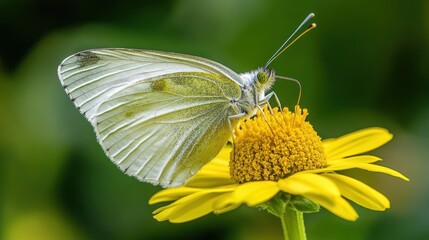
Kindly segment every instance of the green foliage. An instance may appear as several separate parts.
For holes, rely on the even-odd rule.
[[[312,213],[319,212],[320,208],[321,207],[317,204],[304,197],[300,196],[293,196],[291,200],[291,206],[297,211],[305,213]]]

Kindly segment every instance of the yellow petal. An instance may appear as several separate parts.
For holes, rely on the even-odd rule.
[[[188,187],[207,188],[226,185],[234,184],[235,182],[231,178],[229,170],[229,157],[231,149],[232,148],[227,144],[215,158],[205,165],[184,185]]]
[[[196,188],[180,187],[178,188],[173,188],[162,190],[153,195],[150,199],[149,202],[150,205],[162,202],[170,201],[174,201],[182,197],[200,191]]]
[[[233,203],[229,204],[230,205],[223,207],[225,208],[215,208],[214,213],[219,214],[225,213],[226,212],[231,211],[239,207],[242,203]],[[225,198],[224,196],[223,198]]]
[[[235,181],[231,179],[229,173],[228,174],[216,176],[217,177],[209,177],[206,175],[195,175],[190,181],[185,184],[187,187],[198,188],[211,188],[228,185],[232,185],[235,184]]]
[[[328,165],[332,165],[345,163],[350,164],[372,163],[382,160],[381,159],[381,158],[369,155],[360,155],[358,156],[349,157],[338,159],[327,159]]]
[[[193,220],[200,217],[204,216],[213,211],[213,203],[222,197],[223,193],[208,193],[200,192],[180,199],[166,208],[165,208],[153,217],[159,221],[163,221],[168,220],[173,223],[181,223]]]
[[[358,168],[370,171],[383,173],[396,177],[400,178],[406,181],[409,181],[409,179],[400,173],[394,170],[383,166],[371,164],[361,164],[356,166],[356,168]]]
[[[174,203],[170,203],[172,204],[169,204],[165,206],[159,208],[153,211],[152,214],[155,214],[153,215],[160,213],[164,211],[166,211],[168,211],[166,212],[171,211],[167,209],[172,209],[176,207],[178,205]],[[163,213],[165,214],[167,212]]]
[[[339,217],[343,218],[343,219],[351,221],[355,221],[358,217],[358,215],[354,208],[344,199],[342,197],[336,196],[329,196],[320,192],[318,193],[308,193],[301,195],[316,203],[328,210]]]
[[[381,128],[369,128],[356,131],[333,140],[331,138],[324,142],[324,148],[327,159],[338,159],[349,156],[355,155],[373,150],[383,145],[392,139],[393,135],[385,129]]]
[[[180,198],[200,192],[207,193],[219,193],[231,191],[235,189],[237,184],[232,184],[214,188],[204,189],[198,188],[184,187],[172,188],[163,190],[153,195],[149,201],[149,204],[154,204],[162,202],[170,201],[174,201]]]
[[[236,189],[228,194],[226,194],[215,203],[214,208],[219,212],[225,212],[225,209],[230,209],[230,206],[235,206],[240,204],[245,203],[249,206],[253,206],[258,205],[265,202],[269,200],[273,197],[279,192],[279,188],[277,182],[269,181],[256,181],[254,182],[249,182],[242,184],[238,185]]]
[[[341,197],[341,194],[337,186],[330,180],[320,175],[308,173],[297,173],[285,179],[279,180],[279,185],[280,189],[293,195],[301,195],[320,205],[338,216],[347,220],[353,221],[357,219],[358,215],[351,205]]]
[[[382,194],[365,184],[357,180],[343,175],[337,174],[324,174],[322,175],[334,181],[343,196],[366,208],[374,210],[383,211],[390,207],[389,200]]]
[[[372,156],[366,155],[361,155],[363,156],[358,156],[346,158],[335,160],[328,160],[328,166],[324,168],[317,169],[311,170],[307,170],[304,172],[309,173],[317,173],[328,172],[344,170],[356,168],[358,166],[363,163],[372,163],[381,160],[380,158]]]
[[[337,196],[341,195],[336,185],[332,181],[317,174],[308,173],[304,172],[300,172],[284,179],[279,180],[278,184],[281,190],[289,193],[295,195],[301,195],[305,193],[314,192],[323,192],[328,195]]]
[[[204,166],[203,167],[202,169],[195,174],[198,175],[204,175],[210,177],[217,176],[221,176],[225,174],[228,174],[229,176],[229,168],[228,164],[224,164],[223,162],[218,161],[218,159],[213,159],[215,160],[212,160]]]
[[[197,174],[201,174],[214,175],[216,176],[219,171],[223,173],[228,173],[229,175],[229,165],[230,153],[232,149],[230,146],[226,145],[222,149],[215,158],[214,158],[200,169],[197,173]]]

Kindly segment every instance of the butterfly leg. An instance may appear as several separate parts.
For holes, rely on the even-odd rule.
[[[260,106],[264,104],[268,104],[268,107],[270,112],[273,116],[275,120],[276,120],[279,125],[280,123],[277,118],[276,118],[272,107],[269,102],[270,98],[274,96],[279,107],[281,112],[282,112],[281,104],[275,92],[271,92],[266,96],[259,102],[258,107],[261,112],[264,116],[264,117],[266,121],[266,118],[262,109]]]
[[[231,120],[238,119],[247,115],[246,114],[245,112],[241,112],[241,113],[234,115],[228,116],[227,119],[228,119],[228,123],[230,130],[232,138],[232,142],[234,150],[235,152],[235,145],[236,147],[235,143],[234,130],[232,125]]]
[[[275,134],[275,133],[272,128],[269,122],[268,121],[266,116],[263,110],[260,106],[257,106],[257,107],[261,113],[264,118],[265,121],[273,134]],[[271,107],[269,104],[268,102],[268,104],[270,111],[270,112],[278,124],[280,124],[276,117],[275,116]]]
[[[273,95],[275,99],[279,109],[280,109],[281,112],[283,112],[283,107],[282,109],[281,103],[278,97],[275,92],[271,92],[274,93],[271,95]]]
[[[270,105],[269,101],[274,94],[275,97],[275,93],[273,92],[268,93],[263,99],[262,99],[258,102],[258,106],[262,106],[263,105],[268,104],[269,109],[271,113],[273,113],[271,105]],[[276,99],[277,101],[277,96]]]
[[[274,92],[269,92],[263,99],[259,100],[256,99],[258,99],[258,95],[256,94],[254,95],[255,103],[257,103],[256,106],[261,112],[264,117],[264,118],[268,124],[264,111],[263,113],[262,106],[266,104],[268,105],[268,108],[271,114],[274,116],[274,113],[272,108],[269,102],[269,101],[274,94],[275,96],[275,93]],[[256,93],[256,88],[255,91]]]

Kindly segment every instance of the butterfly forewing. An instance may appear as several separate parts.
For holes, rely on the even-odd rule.
[[[230,136],[227,116],[238,114],[230,108],[231,100],[241,98],[241,78],[229,69],[217,63],[205,59],[184,55],[138,50],[114,49],[102,49],[82,52],[68,58],[59,66],[59,75],[65,89],[74,103],[93,125],[99,141],[109,158],[125,172],[141,180],[166,186],[174,186],[181,185],[203,165],[217,154]]]
[[[174,53],[129,49],[95,49],[81,52],[66,58],[61,64],[58,69],[58,75],[65,90],[73,102],[82,114],[95,126],[93,118],[99,105],[106,99],[126,85],[142,80],[173,73],[182,72],[206,72],[225,76],[240,85],[242,85],[242,81],[238,74],[218,63],[202,58]]]

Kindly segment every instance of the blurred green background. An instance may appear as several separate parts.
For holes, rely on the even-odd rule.
[[[302,106],[310,110],[309,120],[322,137],[335,137],[364,127],[377,126],[388,128],[395,136],[392,142],[375,152],[385,160],[382,164],[400,171],[412,180],[407,182],[387,176],[359,171],[350,173],[382,192],[391,200],[391,208],[385,212],[375,212],[357,207],[360,217],[357,222],[347,222],[326,211],[305,215],[308,239],[429,239],[429,190],[427,177],[429,148],[429,1],[419,0],[346,1],[212,0],[141,1],[137,0],[106,1],[0,0],[0,207],[0,237],[4,239],[268,239],[282,239],[280,221],[264,212],[246,207],[218,216],[213,214],[185,224],[158,223],[153,219],[151,213],[158,206],[148,206],[148,198],[160,188],[127,177],[109,161],[97,143],[92,128],[73,106],[64,92],[57,77],[57,65],[66,57],[80,50],[105,47],[121,47],[163,50],[197,55],[217,61],[238,72],[248,71],[264,64],[308,13],[315,11],[318,27],[296,43],[271,65],[281,75],[299,79],[303,85]],[[284,105],[292,107],[297,99],[297,86],[290,82],[278,80],[274,89]]]

